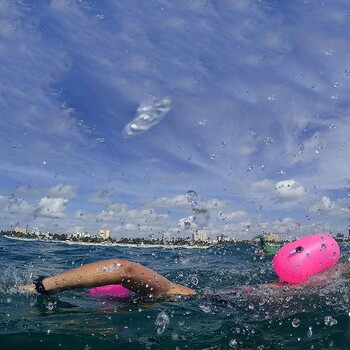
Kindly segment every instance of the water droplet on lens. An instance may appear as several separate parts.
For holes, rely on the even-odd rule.
[[[350,69],[345,69],[344,74],[346,76],[350,76]]]
[[[153,96],[149,96],[148,101],[141,103],[137,110],[137,114],[135,118],[131,122],[125,126],[123,133],[124,137],[134,136],[142,133],[148,130],[152,127],[160,122],[166,114],[170,111],[171,103],[171,99],[167,97],[160,100]]]
[[[216,157],[216,156],[213,152],[210,156],[210,159],[214,160]]]
[[[257,133],[251,130],[248,130],[247,133],[247,135],[254,139],[258,138],[257,137]]]
[[[300,320],[298,318],[294,318],[292,322],[292,326],[295,328],[299,327],[300,323]]]
[[[248,172],[252,171],[253,169],[253,165],[251,164],[249,165],[248,166],[246,170]]]
[[[300,154],[304,151],[305,147],[303,143],[299,143],[297,149],[298,147],[298,153]]]
[[[312,337],[313,333],[311,325],[308,329],[307,336],[308,337]]]
[[[271,137],[266,137],[264,141],[264,142],[266,145],[270,145],[274,143],[275,142],[273,138]]]
[[[205,208],[201,209],[195,208],[191,208],[194,210],[194,214],[193,219],[197,226],[202,227],[206,224],[210,216],[209,211],[206,209]]]
[[[232,348],[234,348],[239,349],[237,348],[238,344],[238,343],[236,339],[232,339],[231,341],[230,339],[229,346]]]
[[[198,196],[196,192],[192,190],[189,190],[186,195],[187,202],[191,205],[192,209],[195,209],[197,207],[198,201]]]
[[[155,322],[154,323],[156,327],[157,331],[158,336],[159,335],[161,334],[168,328],[170,321],[168,314],[165,312],[163,311],[159,313]]]
[[[265,165],[264,164],[260,164],[258,167],[259,171],[264,171],[265,169]]]

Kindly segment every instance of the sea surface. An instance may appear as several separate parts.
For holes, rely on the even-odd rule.
[[[0,349],[72,349],[76,350],[119,349],[170,349],[179,350],[212,349],[350,349],[350,307],[349,298],[350,284],[348,279],[337,277],[327,286],[308,287],[301,290],[259,288],[255,289],[247,287],[277,280],[271,265],[272,256],[261,257],[253,254],[251,245],[240,243],[205,249],[167,248],[142,248],[72,245],[63,243],[36,241],[23,241],[0,238]],[[38,295],[24,295],[16,292],[16,286],[32,280],[39,275],[52,275],[91,262],[111,258],[123,258],[139,262],[156,270],[173,281],[187,285],[197,290],[200,294],[194,298],[173,300],[157,300],[135,299],[124,301],[89,296],[85,290],[73,290],[46,297]],[[342,261],[348,261],[350,254],[350,246],[346,243],[341,243]]]

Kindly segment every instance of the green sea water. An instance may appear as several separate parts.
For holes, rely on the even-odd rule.
[[[251,246],[244,244],[235,244],[205,249],[167,248],[140,248],[69,245],[62,243],[0,239],[0,349],[72,349],[76,350],[109,349],[207,349],[350,349],[350,309],[349,298],[350,284],[347,279],[338,277],[326,286],[311,287],[295,291],[262,289],[251,291],[244,287],[274,281],[276,277],[272,268],[270,256],[260,257],[253,255]],[[173,300],[148,300],[135,298],[124,302],[108,299],[101,299],[89,296],[85,290],[74,290],[47,297],[36,295],[23,295],[16,292],[17,285],[31,280],[39,275],[52,275],[93,261],[119,257],[137,261],[160,272],[173,281],[188,285],[200,293],[196,298]],[[350,247],[344,242],[341,246],[343,261],[347,261],[350,254]]]

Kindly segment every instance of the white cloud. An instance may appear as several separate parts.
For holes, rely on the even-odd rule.
[[[284,200],[292,200],[296,198],[298,198],[305,195],[306,191],[304,187],[293,179],[289,179],[291,180],[283,180],[276,183],[275,186],[276,195],[279,199]]]
[[[75,197],[76,196],[75,187],[70,185],[67,185],[59,184],[53,187],[48,190],[47,196],[53,198],[61,198],[70,199]]]
[[[187,210],[190,206],[185,195],[178,195],[174,197],[162,197],[158,198],[148,203],[154,206],[156,208],[187,208]]]
[[[93,203],[98,203],[105,204],[109,202],[110,200],[110,196],[112,195],[113,191],[113,190],[106,189],[94,193],[89,196],[89,201]]]
[[[35,209],[35,213],[37,216],[50,217],[56,217],[60,218],[65,216],[65,211],[68,203],[68,199],[60,198],[53,198],[43,197],[38,204]]]
[[[275,182],[271,180],[267,179],[263,179],[263,180],[256,182],[251,185],[251,189],[254,191],[262,191],[271,190],[274,188],[275,184]]]
[[[17,199],[11,200],[13,199],[7,199],[6,210],[5,208],[6,211],[14,214],[25,215],[29,215],[33,214],[34,210],[35,210],[33,206],[26,201],[22,199]]]
[[[314,213],[322,214],[325,213],[332,216],[348,218],[350,214],[350,207],[346,207],[342,206],[342,202],[344,201],[339,201],[339,203],[336,202],[331,200],[329,196],[323,196],[320,200],[309,207],[309,212]]]
[[[226,213],[219,213],[218,218],[223,221],[231,221],[240,220],[248,216],[248,213],[245,211],[234,211],[236,212]]]

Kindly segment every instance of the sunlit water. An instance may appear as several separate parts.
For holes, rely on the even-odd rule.
[[[206,249],[188,249],[134,248],[69,245],[62,243],[17,241],[0,238],[0,316],[0,344],[2,349],[37,349],[212,349],[348,349],[350,342],[350,306],[349,299],[350,283],[345,279],[335,279],[333,283],[325,287],[317,287],[294,291],[269,290],[264,288],[248,292],[244,285],[251,286],[275,280],[270,257],[261,258],[253,255],[250,244],[238,244]],[[165,300],[143,300],[137,299],[121,302],[109,299],[98,299],[87,294],[85,290],[69,291],[48,297],[35,295],[27,296],[15,292],[14,286],[41,275],[50,275],[90,262],[115,257],[130,259],[155,269],[172,280],[193,287],[201,294],[194,298],[173,301]],[[342,261],[347,260],[350,250],[349,246],[342,244]]]

